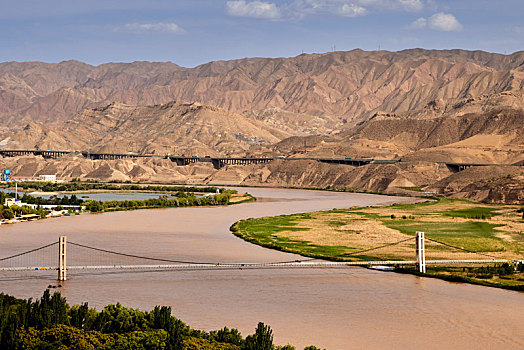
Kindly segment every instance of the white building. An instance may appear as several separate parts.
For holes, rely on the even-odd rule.
[[[51,182],[56,182],[56,175],[39,175],[39,179],[40,181]]]
[[[26,203],[22,203],[22,201],[18,199],[12,197],[8,197],[5,199],[4,206],[5,206],[9,207],[13,205],[20,206],[21,206]]]

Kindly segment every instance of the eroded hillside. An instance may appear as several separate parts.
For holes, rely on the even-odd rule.
[[[111,63],[95,66],[73,61],[50,64],[38,62],[8,62],[0,64],[0,119],[10,127],[22,126],[29,122],[41,122],[58,124],[71,118],[86,107],[104,106],[114,102],[142,106],[167,103],[173,100],[196,101],[270,122],[284,130],[291,127],[297,135],[323,133],[328,129],[334,130],[366,120],[377,112],[402,113],[417,111],[419,116],[431,117],[444,115],[458,105],[469,104],[471,112],[478,112],[495,102],[489,97],[508,92],[513,93],[495,101],[498,107],[522,108],[524,68],[524,53],[520,52],[508,56],[477,51],[447,50],[442,51],[415,49],[396,52],[380,51],[368,52],[360,50],[305,55],[289,58],[259,58],[213,62],[189,69],[170,63],[145,62],[123,63]],[[303,114],[309,116],[309,123],[300,123]],[[479,102],[474,106],[470,103],[474,100]]]

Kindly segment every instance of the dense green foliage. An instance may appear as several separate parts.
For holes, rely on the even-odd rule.
[[[426,232],[426,237],[450,244],[455,245],[459,245],[465,249],[480,252],[494,252],[506,250],[507,244],[501,239],[497,237],[497,230],[494,229],[504,225],[498,224],[491,224],[486,222],[478,221],[455,222],[423,221],[398,220],[394,221],[384,222],[385,226],[395,229],[408,235],[413,235],[418,231]]]
[[[13,218],[16,216],[20,217],[22,215],[34,214],[39,216],[43,218],[47,215],[46,211],[39,207],[35,208],[34,209],[28,206],[21,206],[13,205],[9,207],[5,207],[2,205],[0,205],[0,219],[6,219],[8,220]]]
[[[27,206],[21,206],[13,205],[10,207],[5,207],[2,205],[7,197],[15,197],[15,193],[10,193],[0,192],[0,219],[5,219],[9,220],[14,218],[16,216],[31,214],[35,214],[43,218],[47,215],[46,211],[39,206],[42,205],[48,204],[53,205],[65,205],[70,204],[77,205],[83,202],[76,198],[75,194],[70,197],[64,196],[64,198],[57,198],[57,197],[46,199],[40,197],[36,197],[26,194],[18,197],[23,203],[39,205],[35,208]]]
[[[69,197],[67,195],[61,198],[56,196],[52,196],[48,199],[40,197],[36,197],[26,194],[19,197],[24,203],[42,205],[57,205],[57,207],[64,205],[81,205],[85,206],[87,211],[95,212],[154,208],[198,206],[228,205],[231,197],[237,191],[223,189],[217,192],[217,187],[193,187],[171,186],[150,186],[124,185],[120,186],[100,183],[83,183],[75,181],[76,182],[62,183],[22,182],[18,185],[23,188],[30,188],[45,191],[59,191],[98,190],[108,190],[153,191],[171,192],[177,198],[171,198],[167,195],[159,195],[159,198],[154,198],[143,200],[126,200],[120,201],[116,200],[108,201],[85,200],[80,199],[74,194]],[[11,219],[14,215],[29,214],[37,214],[44,218],[46,214],[41,208],[34,209],[27,207],[16,207],[3,209],[0,205],[0,218]],[[14,193],[8,194],[0,191],[0,199],[2,204],[8,196],[14,197]],[[201,192],[216,193],[216,194],[197,197],[194,192]]]
[[[19,198],[24,203],[39,205],[34,209],[28,206],[19,207],[14,205],[9,208],[0,205],[0,219],[11,219],[17,216],[28,214],[37,214],[43,219],[48,213],[39,206],[41,205],[55,205],[58,210],[62,209],[62,205],[83,205],[87,211],[95,213],[97,212],[140,209],[173,207],[204,206],[225,205],[230,204],[231,196],[238,192],[234,190],[228,190],[222,189],[219,193],[197,197],[194,192],[188,192],[190,190],[218,192],[215,187],[207,187],[203,188],[187,187],[151,186],[144,187],[133,185],[127,185],[124,187],[132,187],[141,190],[166,190],[173,192],[174,198],[164,194],[158,197],[144,200],[126,200],[120,201],[116,200],[108,201],[85,200],[80,199],[74,194],[69,197],[58,198],[57,196],[52,196],[48,199],[24,194]],[[79,186],[91,186],[98,185],[120,189],[120,186],[104,184],[72,182],[70,183],[60,184],[60,186],[72,187]],[[21,184],[28,184],[29,188],[34,188],[33,184],[35,183],[45,187],[49,184],[51,190],[58,184],[52,183],[30,182],[24,182]],[[14,197],[14,193],[10,193],[0,192],[0,199],[2,204],[8,196]],[[254,196],[245,200],[248,201],[254,199]]]
[[[125,185],[117,185],[108,183],[88,182],[73,181],[61,183],[48,182],[32,181],[18,182],[18,186],[25,189],[33,189],[46,192],[60,192],[81,191],[100,190],[123,191],[145,191],[168,192],[199,192],[203,193],[216,192],[217,188],[212,186],[204,187],[169,186],[150,185],[144,186],[123,184]]]
[[[192,193],[185,193],[181,196],[176,198],[170,198],[165,195],[159,196],[159,198],[153,198],[144,200],[102,201],[89,200],[84,203],[87,211],[94,212],[121,210],[153,208],[177,207],[194,206],[223,205],[227,205],[234,191],[224,190],[222,193],[198,198]]]
[[[14,218],[15,216],[15,215],[14,211],[10,208],[4,208],[1,204],[0,207],[0,219],[4,219],[9,220]]]
[[[60,198],[56,196],[52,196],[48,199],[41,197],[33,196],[26,193],[19,193],[18,198],[24,203],[30,204],[45,205],[81,205],[83,202],[83,200],[78,198],[74,193],[69,197],[66,195]],[[0,198],[3,204],[5,197],[15,197],[15,193],[8,193],[0,192],[4,197]]]
[[[272,217],[252,218],[236,222],[230,228],[233,234],[249,242],[269,248],[298,254],[309,257],[338,261],[343,260],[348,257],[344,254],[351,250],[346,247],[333,245],[327,246],[314,244],[308,241],[276,235],[276,233],[287,231],[291,232],[302,231],[309,231],[311,228],[297,227],[301,220],[312,220],[313,218],[309,213],[302,213],[300,214],[284,215]]]
[[[395,271],[401,273],[408,273],[422,276],[442,279],[450,282],[467,283],[519,291],[524,291],[522,274],[524,271],[524,264],[514,264],[505,263],[501,264],[494,264],[490,266],[466,267],[452,267],[448,266],[444,267],[428,266],[425,274],[421,274],[415,268],[409,267],[396,267]]]
[[[453,210],[445,211],[444,215],[452,217],[459,217],[469,219],[491,219],[496,213],[493,212],[497,210],[496,208],[477,207],[472,208],[462,209],[457,210]]]
[[[119,334],[106,334],[96,331],[89,331],[61,324],[41,330],[33,328],[23,329],[18,333],[18,349],[25,349],[29,350],[38,349],[100,349],[107,350],[114,349],[118,350],[133,349],[166,349],[166,343],[168,336],[167,332],[163,329],[143,331],[136,331]]]
[[[267,326],[260,322],[257,327],[254,335],[251,335],[246,338],[245,345],[245,350],[271,350],[274,348],[273,343],[273,336],[272,331],[269,326]]]
[[[93,349],[122,350],[126,349],[161,350],[194,349],[237,350],[295,350],[293,346],[274,347],[271,327],[259,323],[254,334],[244,339],[238,330],[225,327],[221,330],[208,332],[192,329],[183,322],[171,315],[171,307],[158,306],[149,312],[124,307],[120,304],[108,305],[100,312],[88,307],[87,303],[70,307],[59,293],[51,295],[47,289],[41,298],[35,301],[18,299],[0,292],[0,350],[21,349],[42,350],[53,349]]]

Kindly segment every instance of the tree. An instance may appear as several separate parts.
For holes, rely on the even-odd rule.
[[[282,346],[278,346],[277,345],[276,350],[295,350],[297,349],[293,346],[289,344]]]
[[[219,342],[228,343],[241,346],[243,342],[243,340],[241,333],[238,330],[233,328],[234,329],[229,330],[228,327],[224,327],[223,329],[216,331],[215,340]]]
[[[71,307],[69,314],[70,314],[70,322],[71,326],[78,328],[84,328],[88,315],[89,310],[88,303],[84,303],[79,306],[76,305]]]
[[[272,331],[270,327],[265,325],[261,322],[259,322],[254,335],[251,335],[246,338],[244,350],[274,350],[273,342],[273,338]]]
[[[103,207],[101,202],[97,201],[88,201],[86,204],[86,209],[91,212],[99,212],[101,211]]]
[[[3,209],[3,214],[2,212],[3,218],[8,220],[13,219],[15,215],[12,209],[8,208],[4,208],[6,209]]]

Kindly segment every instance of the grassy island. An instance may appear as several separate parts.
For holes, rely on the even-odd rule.
[[[492,257],[501,259],[524,260],[524,220],[522,216],[523,209],[517,206],[481,204],[462,200],[441,199],[414,204],[401,204],[382,207],[363,207],[242,220],[232,225],[231,230],[235,235],[245,240],[265,247],[302,255],[308,257],[339,261],[400,260],[414,260],[415,250],[415,241],[408,238],[414,237],[416,231],[424,231],[426,238],[426,259],[488,259]],[[505,265],[489,266],[468,265],[462,266],[428,266],[428,271],[426,275],[455,281],[481,284],[519,290],[524,290],[524,276],[521,263],[515,266],[521,271],[515,271],[512,264],[511,268]],[[399,272],[414,272],[410,269],[398,269]],[[407,241],[401,244],[388,245],[399,241]],[[372,249],[380,246],[385,246],[379,249]]]

